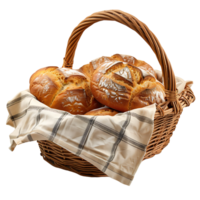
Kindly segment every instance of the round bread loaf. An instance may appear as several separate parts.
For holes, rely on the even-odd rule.
[[[102,106],[98,101],[96,101],[90,90],[90,79],[83,74],[76,70],[69,69],[65,68],[60,68],[53,66],[47,67],[40,69],[33,74],[30,79],[30,92],[40,101],[50,107],[53,108],[66,111],[72,114],[84,114],[89,111],[93,109],[98,108]]]
[[[118,111],[117,113],[117,111],[107,107],[101,107],[103,108],[98,108],[90,111],[85,114],[86,115],[101,116],[108,115],[113,116],[119,113]]]
[[[127,63],[123,61],[116,61],[116,57],[105,63],[99,64],[97,68],[93,73],[91,80],[91,90],[95,98],[102,104],[117,110],[122,111],[127,111],[135,108],[139,108],[155,103],[160,103],[165,101],[165,94],[163,85],[159,82],[153,74],[147,70],[142,69]]]

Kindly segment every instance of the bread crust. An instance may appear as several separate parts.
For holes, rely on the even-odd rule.
[[[113,58],[113,59],[121,61],[126,62],[129,64],[133,65],[150,73],[150,75],[155,76],[153,77],[157,78],[157,75],[153,68],[147,63],[143,61],[139,60],[138,61],[135,57],[127,55],[121,54],[115,54],[112,56],[110,57]]]
[[[90,111],[85,114],[85,115],[100,116],[105,116],[106,115],[113,116],[119,113],[119,112],[110,108],[106,107],[101,107],[103,108],[98,108]]]
[[[91,77],[91,85],[90,83],[91,90],[95,98],[102,104],[119,111],[127,111],[136,108],[140,108],[149,105],[153,103],[159,103],[165,101],[164,96],[165,98],[164,88],[162,84],[158,81],[155,76],[146,69],[137,67],[128,63],[134,63],[136,59],[133,57],[128,60],[127,58],[128,62],[124,62],[124,60],[120,59],[116,60],[116,55],[110,62],[99,64],[95,71],[93,73]]]
[[[153,68],[147,63],[143,61],[139,60],[132,56],[120,54],[114,54],[113,56],[109,57],[103,56],[99,58],[93,60],[88,64],[84,65],[80,68],[77,70],[82,73],[86,76],[91,79],[92,75],[97,68],[101,65],[107,64],[112,62],[115,61],[120,61],[125,62],[136,67],[140,68],[140,69],[145,71],[156,78],[157,78],[157,75]]]
[[[53,108],[66,111],[72,114],[84,114],[89,111],[93,109],[98,108],[102,106],[94,97],[91,92],[90,87],[90,79],[82,73],[78,71],[65,68],[59,68],[54,66],[52,67],[46,67],[38,70],[31,76],[30,81],[30,92],[40,101],[50,107]]]
[[[164,96],[165,98],[164,87],[160,82],[156,80],[156,74],[151,66],[143,61],[138,60],[132,56],[129,56],[120,54],[116,54],[110,57],[103,57],[96,59],[76,70],[71,70],[54,66],[47,67],[40,69],[33,74],[30,79],[30,92],[37,97],[38,100],[50,107],[62,110],[64,110],[73,114],[83,114],[93,109],[102,107],[102,104],[119,111],[126,111],[131,109],[143,107],[155,103],[160,103],[165,101]]]

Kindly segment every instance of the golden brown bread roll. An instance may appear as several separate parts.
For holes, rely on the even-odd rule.
[[[101,116],[108,115],[113,116],[119,113],[118,111],[117,113],[117,111],[107,107],[101,107],[103,108],[98,108],[90,111],[85,114],[86,115]]]
[[[101,103],[107,106],[120,111],[127,111],[136,108],[140,108],[149,105],[153,103],[160,103],[165,101],[164,97],[165,97],[164,87],[160,82],[156,80],[155,76],[150,72],[141,68],[136,67],[123,61],[116,61],[116,57],[110,61],[105,63],[99,64],[97,68],[93,73],[91,80],[91,90],[95,98]]]
[[[51,67],[47,67],[40,69],[33,74],[30,79],[30,92],[40,101],[50,107],[53,108],[66,111],[75,114],[84,114],[89,111],[93,109],[98,108],[102,106],[99,102],[97,102],[91,92],[90,87],[90,80],[83,74],[78,71],[65,68],[60,68],[53,66]]]

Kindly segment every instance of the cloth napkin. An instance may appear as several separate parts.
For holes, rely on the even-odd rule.
[[[14,131],[10,135],[10,141],[11,143],[10,150],[13,151],[17,145],[27,142],[39,140],[48,140],[53,142],[74,154],[88,161],[110,177],[126,185],[130,185],[140,164],[144,157],[146,148],[153,132],[154,124],[154,117],[156,109],[156,105],[154,104],[141,108],[132,110],[112,116],[99,116],[73,115],[67,112],[50,108],[37,100],[28,90],[24,90],[15,96],[12,100],[8,102],[7,107],[9,114],[7,121],[7,125],[14,127]],[[177,77],[177,86],[180,93],[184,88],[186,83],[184,80]],[[158,71],[157,74],[162,73]]]

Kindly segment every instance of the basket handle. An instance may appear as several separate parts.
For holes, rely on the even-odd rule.
[[[156,37],[149,29],[146,25],[135,17],[129,14],[119,10],[108,10],[106,11],[102,11],[94,13],[86,18],[81,22],[79,24],[73,31],[68,41],[65,57],[64,58],[63,67],[72,68],[76,48],[79,40],[85,29],[86,29],[93,24],[97,22],[105,20],[116,21],[127,26],[138,33],[148,44],[151,48],[155,54],[159,62],[162,69],[163,79],[164,77],[164,83],[167,101],[168,105],[170,103],[174,109],[174,114],[181,112],[182,108],[180,104],[177,99],[176,82],[174,73],[170,62],[164,50]]]

